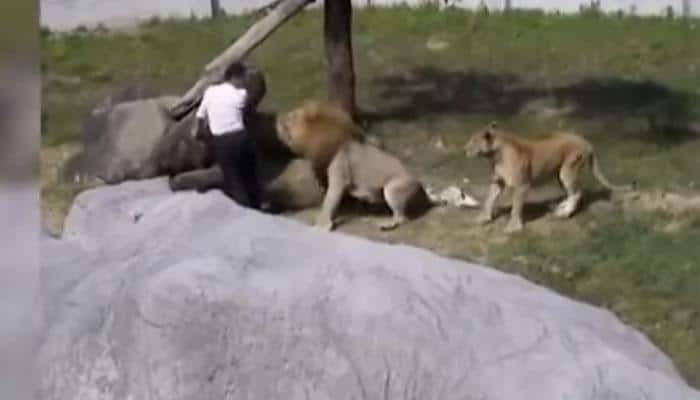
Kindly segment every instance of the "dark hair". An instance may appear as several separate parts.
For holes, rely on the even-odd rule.
[[[244,78],[246,69],[242,63],[238,62],[234,62],[234,63],[230,65],[226,68],[224,72],[223,79],[225,81],[238,82],[242,82]]]

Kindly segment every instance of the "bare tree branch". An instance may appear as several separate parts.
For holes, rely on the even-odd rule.
[[[272,11],[253,25],[229,47],[207,64],[199,80],[169,109],[172,118],[179,119],[186,115],[199,104],[202,95],[207,86],[221,78],[226,67],[244,58],[286,21],[314,0],[282,0]]]

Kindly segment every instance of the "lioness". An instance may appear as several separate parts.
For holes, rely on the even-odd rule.
[[[316,226],[325,230],[333,230],[335,225],[333,218],[344,195],[348,194],[358,199],[373,203],[386,202],[392,212],[392,218],[388,221],[378,224],[381,230],[389,230],[397,227],[409,218],[425,211],[432,205],[423,186],[403,164],[400,160],[367,139],[363,131],[334,108],[313,102],[306,104],[278,118],[277,127],[279,138],[296,154],[311,161],[323,180],[327,181],[327,188],[321,208],[315,222]]]
[[[464,148],[467,157],[488,157],[492,162],[492,177],[488,195],[481,213],[477,218],[477,223],[487,223],[493,219],[494,205],[505,186],[513,189],[512,205],[510,219],[505,229],[509,234],[523,229],[522,210],[525,197],[530,188],[541,184],[556,177],[566,193],[566,198],[558,204],[554,211],[555,217],[568,218],[576,211],[583,193],[578,186],[578,179],[583,168],[590,167],[595,177],[603,186],[612,191],[631,190],[633,185],[616,186],[610,183],[600,171],[593,147],[585,138],[570,132],[556,132],[544,138],[535,139],[517,138],[498,128],[498,122],[494,121],[483,129],[473,134],[467,142]]]

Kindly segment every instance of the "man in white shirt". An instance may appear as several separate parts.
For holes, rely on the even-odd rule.
[[[209,86],[205,91],[200,105],[196,112],[195,136],[208,142],[214,156],[214,160],[221,168],[224,180],[222,189],[225,194],[241,205],[258,209],[260,208],[260,189],[257,175],[255,153],[251,136],[244,124],[244,115],[246,111],[248,94],[243,84],[244,66],[239,63],[234,63],[225,71],[223,80],[219,83]],[[208,124],[209,135],[204,135]]]

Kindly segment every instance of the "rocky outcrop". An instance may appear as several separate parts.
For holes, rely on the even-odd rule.
[[[215,188],[220,186],[222,178],[217,166],[212,166],[213,159],[205,145],[191,136],[191,129],[194,122],[194,110],[177,122],[170,117],[168,110],[179,98],[172,96],[140,98],[144,91],[132,89],[118,92],[99,103],[86,118],[83,128],[83,151],[67,162],[62,172],[63,180],[115,184],[130,180],[148,179],[166,175],[172,177],[172,190]],[[318,204],[322,197],[322,191],[307,161],[294,158],[277,138],[274,125],[274,115],[256,109],[266,92],[265,80],[261,71],[250,65],[245,83],[250,93],[250,112],[246,116],[248,126],[257,139],[262,186],[280,209],[296,209],[305,208]]]
[[[338,233],[326,233],[294,221],[241,208],[220,193],[170,192],[165,178],[104,187],[81,193],[70,211],[61,239],[43,236],[41,250],[44,313],[47,327],[39,354],[40,398],[45,400],[208,399],[418,399],[561,400],[616,399],[699,400],[700,394],[686,385],[670,361],[641,334],[620,322],[610,312],[576,302],[522,279],[486,267],[445,258],[414,247],[376,243]]]

